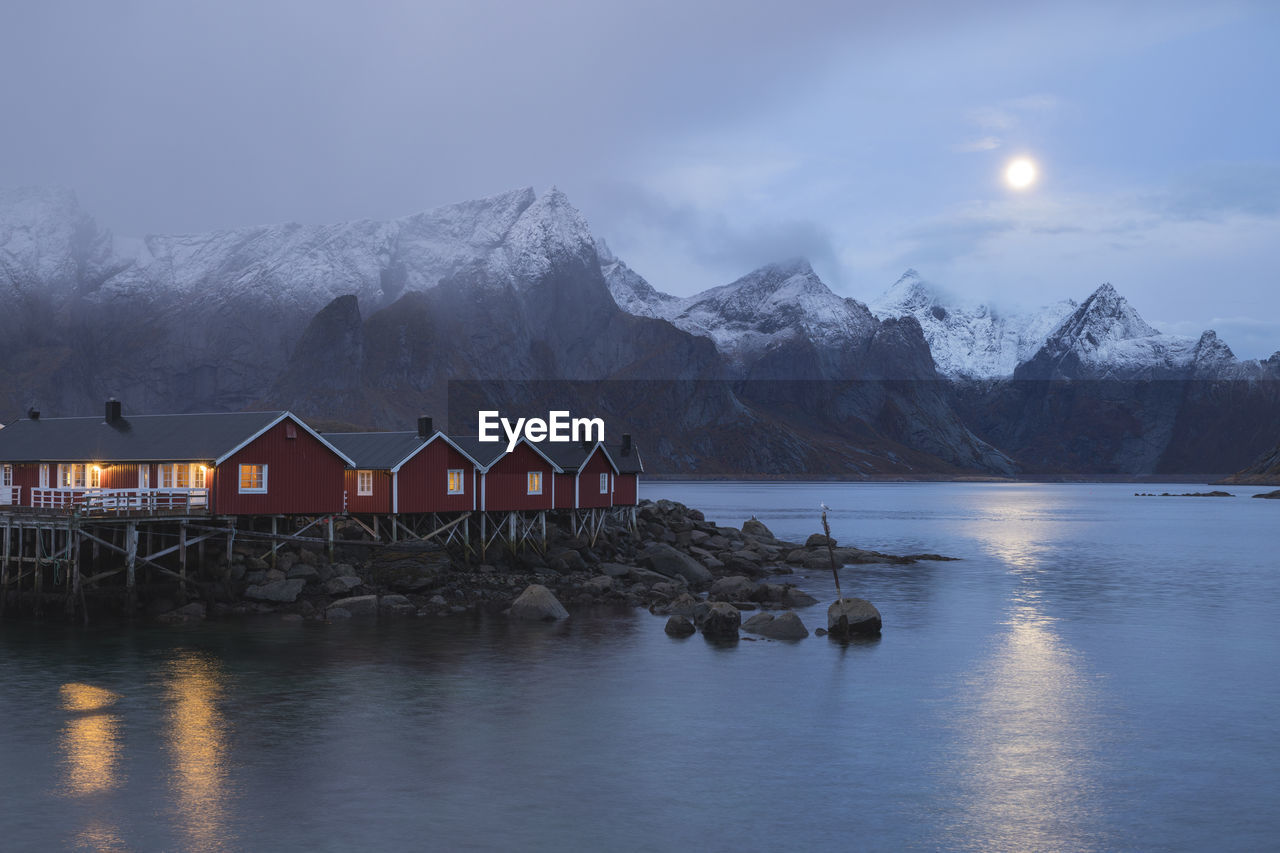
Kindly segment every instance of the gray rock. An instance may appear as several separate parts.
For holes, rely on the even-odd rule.
[[[817,604],[818,600],[812,596],[792,586],[786,586],[780,601],[784,606],[796,608],[801,607],[807,607]]]
[[[303,614],[297,613],[286,613],[281,617],[281,621],[288,622],[300,622],[304,620]]]
[[[314,582],[319,580],[319,571],[312,565],[299,563],[288,570],[287,575],[288,579],[301,579],[305,582]]]
[[[600,563],[600,570],[612,578],[619,578],[624,576],[632,570],[632,566],[625,566],[620,563]]]
[[[681,594],[671,602],[660,609],[660,612],[670,614],[683,616],[687,618],[694,618],[697,612],[698,607],[705,604],[686,592]]]
[[[753,516],[742,525],[742,533],[769,539],[775,539],[774,535],[768,527]]]
[[[282,580],[268,581],[260,585],[254,585],[247,587],[244,597],[260,601],[291,603],[295,601],[305,584],[303,579]]]
[[[701,621],[702,631],[705,637],[720,639],[737,639],[741,620],[741,613],[730,604],[722,602],[712,603]]]
[[[398,615],[415,615],[417,608],[405,596],[397,594],[389,594],[381,597],[378,601],[378,607],[380,612]]]
[[[429,599],[429,603],[434,606],[447,606],[447,601],[442,595],[436,594]]]
[[[343,575],[331,579],[325,583],[325,591],[331,595],[345,595],[353,589],[362,585],[362,579],[353,575]]]
[[[748,633],[762,633],[761,629],[774,621],[775,617],[771,614],[766,612],[761,612],[753,615],[741,624],[741,630]]]
[[[513,602],[507,614],[513,618],[535,621],[553,621],[568,618],[569,614],[560,602],[548,588],[539,584],[530,584]]]
[[[882,623],[880,612],[869,601],[859,598],[844,598],[831,604],[828,610],[828,622],[827,629],[830,634],[839,638],[846,638],[854,636],[877,635],[881,633]]]
[[[652,543],[643,552],[642,561],[649,568],[668,577],[683,577],[692,584],[709,583],[714,578],[709,570],[693,558],[664,543]]]
[[[331,607],[326,610],[324,615],[326,619],[331,621],[338,620],[343,620],[352,618],[351,612],[342,607]]]
[[[613,589],[613,579],[608,576],[603,575],[592,578],[582,585],[587,592],[597,595],[600,595],[608,592]]]
[[[245,564],[249,571],[265,571],[269,567],[267,562],[261,558],[256,556],[250,556],[245,559]]]
[[[805,544],[805,548],[811,548],[824,547],[829,544],[834,547],[837,543],[835,539],[820,533],[814,533],[807,538]]]
[[[378,607],[378,595],[364,595],[344,598],[333,602],[328,606],[327,611],[331,612],[336,609],[346,610],[350,616],[376,616]]]
[[[265,579],[266,584],[287,579],[288,576],[286,572],[278,569],[271,569],[266,572]]]
[[[772,639],[787,640],[794,640],[803,639],[809,636],[809,632],[796,613],[789,611],[779,615],[757,631],[761,635]]]
[[[666,634],[673,637],[683,638],[694,634],[696,630],[693,624],[686,617],[679,615],[673,615],[669,617],[664,629]]]
[[[304,547],[299,550],[297,557],[298,564],[304,564],[312,566],[318,566],[321,562],[317,553],[308,548]]]
[[[737,575],[715,580],[708,593],[708,597],[713,600],[724,601],[745,601],[751,599],[756,590],[756,584],[744,576]]]

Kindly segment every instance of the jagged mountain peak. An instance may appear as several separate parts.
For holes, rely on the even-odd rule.
[[[1050,337],[1064,342],[1077,341],[1084,346],[1096,348],[1109,341],[1116,342],[1156,336],[1162,333],[1146,323],[1132,306],[1108,281],[1098,287],[1062,325]]]

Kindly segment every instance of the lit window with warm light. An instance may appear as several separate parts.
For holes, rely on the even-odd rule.
[[[87,484],[89,488],[101,488],[102,470],[100,466],[95,465],[89,467],[87,473]]]
[[[360,496],[371,496],[373,493],[373,470],[357,470],[357,494]]]
[[[267,493],[267,466],[263,464],[240,464],[239,469],[239,493]]]
[[[447,478],[448,494],[453,495],[459,495],[464,494],[464,478],[462,469],[449,469]]]
[[[531,495],[541,495],[543,490],[542,476],[542,472],[536,471],[529,471],[527,477],[527,493]]]

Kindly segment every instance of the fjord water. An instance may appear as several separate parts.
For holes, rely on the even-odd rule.
[[[845,646],[817,636],[796,643],[745,641],[728,646],[665,637],[662,618],[643,612],[577,613],[565,624],[521,626],[498,618],[414,619],[370,625],[281,622],[277,617],[179,628],[89,629],[6,623],[0,633],[0,848],[138,850],[677,849],[1245,850],[1269,849],[1280,836],[1280,557],[1280,502],[1246,499],[1258,489],[1237,489],[1235,498],[1138,498],[1132,485],[647,483],[644,496],[676,498],[729,525],[757,515],[781,537],[801,539],[817,529],[819,502],[832,506],[833,533],[843,543],[896,552],[940,552],[961,561],[845,568],[844,591],[875,601],[885,619],[882,639]],[[810,628],[820,627],[834,588],[827,572],[801,572],[794,579],[824,602],[801,613]]]

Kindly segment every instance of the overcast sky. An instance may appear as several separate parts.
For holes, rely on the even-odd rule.
[[[74,188],[85,208],[118,234],[172,233],[272,222],[388,218],[527,185],[564,189],[619,256],[658,287],[681,295],[732,280],[768,260],[805,255],[835,291],[872,300],[908,267],[962,299],[1026,305],[1085,295],[1110,280],[1155,326],[1188,335],[1213,326],[1243,358],[1280,350],[1280,108],[1280,3],[1007,3],[703,0],[616,3],[609,0],[417,2],[85,0],[5,0],[0,19],[0,185],[56,184]],[[1001,178],[1006,163],[1019,154],[1037,161],[1041,178],[1027,190],[1013,191]]]

